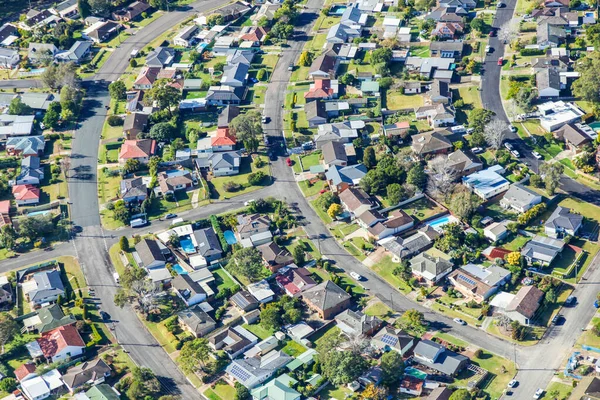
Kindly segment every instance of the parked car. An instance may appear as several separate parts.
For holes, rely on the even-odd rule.
[[[362,280],[362,276],[359,274],[353,271],[351,273],[350,271],[350,276],[355,279],[355,280],[360,281]]]
[[[533,397],[535,399],[540,399],[544,392],[544,390],[540,388],[538,388],[535,393]]]
[[[294,63],[290,63],[288,67],[288,71],[293,71],[294,69]]]
[[[543,159],[542,155],[536,151],[532,151],[532,155],[537,159],[539,160]]]
[[[506,6],[506,4],[502,2],[498,2],[497,4],[497,8],[505,8]]]
[[[600,308],[600,302],[597,300],[595,300],[594,305],[595,308]]]
[[[494,37],[496,33],[496,31],[493,27],[492,29],[490,29],[489,33],[489,37]]]
[[[177,214],[171,213],[168,214],[164,216],[166,217],[164,218],[168,219],[172,219],[177,217]]]
[[[513,145],[511,143],[507,142],[505,144],[504,142],[504,147],[508,150],[510,151],[514,149]]]
[[[510,128],[511,132],[515,133],[519,130],[513,125],[511,125]]]
[[[512,149],[514,150],[511,150],[510,152],[514,157],[519,158],[520,158],[520,153],[516,150]]]
[[[291,167],[293,163],[291,159],[292,158],[287,158],[286,161],[287,165]]]
[[[262,119],[262,123],[264,124],[268,124],[270,122],[270,118],[266,116],[263,116]]]
[[[249,200],[245,202],[244,201],[244,206],[248,206],[256,200],[250,199],[252,200]]]
[[[467,325],[467,323],[463,320],[459,318],[454,318],[453,321],[458,324],[461,325]]]
[[[474,154],[478,154],[483,152],[483,149],[480,147],[473,147],[475,148],[471,148],[471,152]]]
[[[500,66],[504,65],[503,64],[503,57],[499,57],[498,60],[497,64]]]
[[[576,305],[577,303],[577,297],[573,296],[570,296],[566,299],[565,304],[566,305],[570,306],[572,305]]]
[[[508,383],[508,387],[513,388],[518,384],[518,381],[514,379],[512,380]]]
[[[490,53],[492,49],[489,45],[486,45],[485,49],[485,53]]]

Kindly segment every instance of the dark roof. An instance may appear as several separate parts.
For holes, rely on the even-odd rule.
[[[334,69],[335,63],[335,58],[325,54],[323,54],[315,59],[312,64],[309,70],[309,75],[314,74],[312,73],[319,72],[330,73]]]
[[[321,117],[322,118],[327,119],[326,106],[324,102],[319,100],[316,100],[305,104],[304,109],[306,116],[307,120],[311,120],[317,117]]]
[[[230,122],[236,117],[240,114],[240,108],[236,106],[232,105],[228,105],[219,113],[218,120],[218,127],[228,127]]]
[[[144,239],[135,245],[135,249],[139,256],[143,264],[143,266],[147,266],[151,264],[156,261],[166,262],[165,258],[161,251],[159,246],[156,240],[150,239]]]
[[[179,312],[177,314],[180,320],[188,326],[194,333],[198,334],[202,334],[214,329],[217,325],[214,319],[209,316],[199,305],[195,305]]]
[[[592,140],[587,134],[580,129],[575,124],[569,123],[560,128],[555,134],[555,135],[572,144],[578,147],[584,144],[591,142]]]
[[[75,318],[71,315],[65,316],[60,306],[56,304],[55,304],[42,308],[38,310],[38,317],[41,322],[36,327],[39,333],[41,334],[59,327],[75,323],[76,322]]]
[[[234,304],[243,310],[250,311],[248,310],[254,309],[258,307],[259,303],[254,296],[247,291],[243,290],[233,295],[230,299]]]
[[[188,299],[193,296],[199,294],[206,294],[206,293],[199,283],[194,281],[189,275],[185,274],[186,275],[177,275],[171,282],[172,287],[178,291],[184,298]]]
[[[125,118],[123,126],[123,131],[138,130],[142,132],[148,123],[149,115],[147,114],[136,112],[127,114]]]
[[[343,323],[351,327],[355,333],[360,335],[364,335],[373,330],[376,329],[382,325],[383,321],[375,316],[370,316],[363,313],[359,311],[345,310],[336,316],[335,319],[338,324]]]
[[[0,29],[0,42],[4,41],[7,38],[12,35],[16,36],[17,32],[17,28],[14,26],[10,24],[4,24]]]
[[[539,306],[544,294],[541,290],[534,286],[524,286],[520,288],[516,295],[507,306],[507,311],[515,311],[530,319],[533,317]]]
[[[438,387],[433,390],[426,399],[427,400],[449,400],[452,393],[452,390],[451,390],[446,387]]]
[[[305,300],[310,302],[314,306],[323,311],[331,309],[344,302],[349,300],[352,297],[336,284],[329,280],[327,280],[318,285],[306,290],[302,295]]]
[[[575,230],[582,224],[583,220],[583,216],[577,214],[571,213],[571,210],[569,208],[558,206],[550,216],[544,225],[547,227],[556,229],[559,228],[571,230]]]
[[[454,41],[434,41],[430,42],[430,50],[439,52],[442,51],[452,51],[459,54],[462,54],[464,47],[464,42],[460,40]]]
[[[288,264],[293,262],[293,258],[287,249],[281,247],[274,242],[269,242],[271,243],[261,245],[256,248],[261,254],[264,260],[270,265],[277,265]]]
[[[219,87],[209,90],[206,96],[206,99],[212,101],[233,101],[231,100],[239,101],[243,100],[245,88],[243,87],[236,87],[231,90],[226,87]]]
[[[448,138],[444,135],[436,131],[433,132],[428,132],[421,134],[414,135],[412,138],[412,148],[415,153],[422,155],[438,151],[452,148],[452,144]]]
[[[222,254],[222,249],[218,238],[212,227],[194,231],[193,233],[195,237],[196,241],[198,245],[198,253],[204,257],[207,257]]]
[[[111,368],[100,358],[90,361],[86,361],[76,366],[69,369],[66,374],[62,376],[63,381],[71,388],[76,388],[90,381],[95,381],[108,374],[110,374]]]
[[[158,47],[147,55],[145,63],[149,66],[159,66],[163,67],[170,64],[172,62],[175,55],[175,51],[173,48],[165,47]]]
[[[536,75],[536,82],[538,90],[542,90],[548,88],[557,89],[555,90],[560,90],[560,75],[559,71],[555,68],[551,67],[552,68],[545,68],[538,71]]]
[[[343,143],[335,141],[330,142],[326,143],[321,148],[322,152],[323,160],[325,164],[329,164],[337,160],[347,162],[348,160],[345,149],[345,145]]]
[[[430,340],[421,340],[414,349],[414,353],[419,363],[434,369],[448,375],[453,375],[461,370],[469,360],[466,356],[461,355],[448,350],[443,346]],[[422,358],[433,360],[433,362],[426,361]]]

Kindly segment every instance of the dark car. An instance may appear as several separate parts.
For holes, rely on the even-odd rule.
[[[166,217],[164,218],[169,219],[176,218],[177,216],[177,214],[170,213],[164,216]]]
[[[106,321],[110,320],[110,316],[107,312],[103,311],[100,311],[100,316],[102,317],[103,321]]]
[[[270,152],[269,155],[269,159],[272,161],[276,161],[277,159],[277,154],[274,152]]]

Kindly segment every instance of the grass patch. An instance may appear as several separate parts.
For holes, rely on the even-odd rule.
[[[305,197],[309,197],[317,195],[320,191],[324,189],[328,186],[326,181],[318,181],[315,183],[309,186],[309,180],[304,180],[306,181],[302,181],[298,182],[298,184]]]
[[[407,204],[401,207],[401,209],[411,216],[421,221],[428,219],[445,211],[442,207],[438,206],[434,203],[426,198],[423,198],[416,201]]]
[[[371,269],[384,279],[391,285],[401,291],[402,293],[407,294],[411,292],[412,288],[405,282],[393,274],[394,268],[400,264],[393,262],[391,256],[384,256],[380,261],[371,267]]]
[[[220,199],[233,197],[259,189],[264,186],[251,186],[248,182],[248,174],[261,171],[268,175],[270,175],[268,164],[260,168],[256,168],[251,162],[249,157],[243,157],[241,163],[239,175],[216,177],[212,178],[209,182],[212,187],[212,195],[211,197]],[[236,192],[226,192],[223,188],[223,184],[227,182],[233,182],[242,185],[242,189]],[[270,177],[267,176],[263,182],[263,185],[267,185],[270,184]],[[263,159],[266,155],[262,155]]]
[[[548,386],[545,391],[549,398],[554,398],[560,400],[566,400],[570,395],[573,389],[573,385],[569,385],[559,382],[551,382]],[[553,397],[550,396],[550,393],[553,393]],[[543,398],[548,398],[545,394]]]
[[[271,329],[267,329],[263,328],[260,324],[254,324],[250,325],[246,324],[242,326],[260,339],[263,340],[267,338],[268,337],[272,336],[275,331]]]
[[[512,239],[503,245],[501,246],[504,248],[511,251],[517,251],[521,249],[527,242],[531,240],[531,238],[525,236],[519,235],[515,235]]]
[[[211,400],[226,400],[234,398],[236,393],[235,388],[226,383],[222,380],[219,380],[211,389],[207,389],[203,394]]]
[[[223,268],[219,268],[212,271],[213,275],[215,278],[215,282],[217,289],[217,293],[225,289],[231,290],[237,286],[238,286],[226,273]]]
[[[306,348],[300,344],[292,340],[289,340],[281,350],[285,353],[293,357],[295,357],[305,352]]]
[[[310,202],[313,208],[317,214],[325,224],[330,224],[332,221],[331,217],[324,211],[318,206],[315,204],[316,200],[314,200]]]
[[[365,315],[374,316],[383,319],[387,318],[394,311],[381,301],[377,301],[367,307],[364,311]]]
[[[387,90],[385,98],[385,105],[387,109],[392,110],[406,109],[409,108],[414,109],[423,106],[423,96],[418,94],[404,95],[396,90]]]
[[[321,152],[313,152],[311,153],[300,157],[300,160],[302,165],[303,171],[309,171],[311,166],[316,166],[320,164],[320,160]]]

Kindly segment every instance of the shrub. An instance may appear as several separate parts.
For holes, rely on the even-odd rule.
[[[262,171],[257,171],[257,172],[249,174],[248,177],[248,183],[253,186],[256,186],[261,184],[266,177],[266,174]]]
[[[115,115],[110,115],[107,120],[108,124],[112,127],[121,126],[124,124],[124,120],[120,117]]]
[[[236,192],[242,189],[242,185],[232,181],[227,181],[229,182],[226,182],[222,185],[223,189],[227,192]]]
[[[261,68],[257,73],[256,78],[260,81],[264,81],[266,78],[266,70],[263,68]]]
[[[520,55],[523,56],[540,56],[545,54],[546,52],[546,50],[537,49],[531,48],[525,48],[520,51]]]

